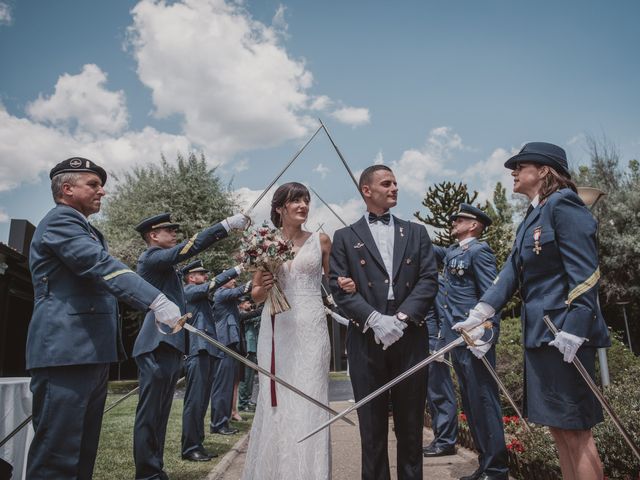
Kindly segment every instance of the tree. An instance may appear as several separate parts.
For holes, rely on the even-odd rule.
[[[181,231],[185,238],[189,238],[206,227],[227,217],[237,210],[237,202],[228,185],[224,186],[214,170],[207,167],[204,155],[197,157],[192,152],[186,159],[179,154],[175,164],[169,163],[163,156],[159,165],[135,168],[116,183],[113,191],[106,197],[102,215],[97,224],[109,241],[111,253],[135,269],[137,259],[146,247],[138,232],[134,230],[135,225],[148,216],[165,212],[171,212],[173,221],[181,224]],[[230,258],[238,243],[233,241],[218,242],[210,249],[199,255],[207,267],[214,270],[232,266],[233,262]]]
[[[465,203],[471,204],[478,197],[478,192],[475,191],[469,195],[467,185],[461,182],[457,183],[446,181],[429,187],[421,204],[427,209],[427,214],[423,217],[418,211],[413,214],[418,220],[437,229],[434,243],[441,246],[447,247],[456,241],[451,235],[450,227],[451,225],[450,216],[457,212],[460,204]]]
[[[605,138],[599,140],[588,136],[587,145],[591,165],[582,167],[573,175],[578,185],[598,188],[607,194],[592,210],[599,222],[599,257],[601,277],[600,282],[600,298],[607,322],[616,328],[623,329],[622,310],[615,302],[626,301],[630,302],[627,312],[630,318],[636,318],[640,311],[640,244],[638,240],[640,236],[640,165],[637,160],[631,159],[623,170],[620,166],[621,157],[617,148]],[[640,342],[640,325],[633,321],[630,325],[632,344],[636,349]]]
[[[513,220],[514,212],[514,208],[507,199],[506,190],[499,181],[494,189],[493,198],[493,203],[487,200],[483,209],[492,220],[492,224],[486,231],[484,238],[493,250],[496,256],[497,270],[501,270],[504,263],[512,249],[515,234]]]

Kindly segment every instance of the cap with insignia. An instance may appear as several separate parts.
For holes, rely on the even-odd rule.
[[[518,154],[510,158],[505,162],[504,166],[509,169],[513,170],[517,168],[518,163],[531,163],[550,166],[570,178],[567,158],[565,150],[560,147],[553,144],[542,142],[531,142],[524,145]]]
[[[87,172],[96,174],[101,179],[103,187],[105,185],[107,178],[107,174],[104,169],[88,159],[80,157],[73,157],[59,163],[52,168],[49,175],[51,179],[58,174],[67,173],[74,173]]]
[[[247,301],[251,302],[251,297],[246,295],[239,297],[238,302],[238,303],[242,303]]]
[[[207,273],[210,271],[204,267],[203,262],[202,260],[196,260],[188,264],[181,269],[181,274],[186,275],[190,273],[200,272]]]
[[[474,219],[480,221],[483,225],[487,227],[491,225],[492,221],[490,217],[484,212],[480,209],[470,204],[463,203],[459,205],[459,210],[456,214],[451,215],[449,220],[452,221],[460,217],[465,218]]]
[[[164,213],[156,215],[143,219],[139,224],[135,226],[135,230],[143,235],[148,232],[155,229],[164,228],[172,228],[177,229],[180,225],[177,223],[172,223],[170,217],[170,213]]]

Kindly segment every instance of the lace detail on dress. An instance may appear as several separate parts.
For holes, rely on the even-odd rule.
[[[330,345],[321,293],[322,255],[318,233],[313,233],[302,246],[293,260],[280,268],[277,274],[278,281],[291,306],[291,310],[276,316],[274,332],[271,326],[271,318],[266,307],[263,312],[257,347],[258,364],[269,370],[271,359],[271,342],[273,337],[275,348],[275,374],[321,402],[328,404],[328,377],[330,358]],[[243,476],[244,480],[275,480],[286,479],[325,480],[331,477],[329,428],[299,444],[297,440],[314,428],[328,420],[328,413],[280,385],[276,385],[278,406],[271,407],[270,380],[263,375],[259,375],[259,394]]]

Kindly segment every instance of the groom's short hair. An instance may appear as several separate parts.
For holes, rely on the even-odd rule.
[[[360,177],[358,186],[361,192],[364,185],[370,185],[372,180],[373,175],[376,171],[381,170],[385,170],[391,172],[393,171],[387,166],[382,164],[378,164],[367,167],[362,173]]]

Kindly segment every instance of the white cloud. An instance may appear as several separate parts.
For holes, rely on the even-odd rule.
[[[186,0],[170,3],[142,0],[132,9],[133,23],[129,29],[129,45],[137,64],[137,72],[141,81],[151,89],[156,115],[161,118],[176,114],[182,117],[184,133],[195,143],[218,155],[224,160],[239,152],[278,145],[288,140],[305,137],[317,122],[310,115],[309,105],[315,108],[329,105],[329,99],[312,96],[309,91],[313,83],[313,74],[307,69],[304,59],[292,58],[282,43],[279,20],[285,10],[279,9],[274,18],[277,27],[266,25],[253,19],[242,5],[216,0]]]
[[[280,4],[277,9],[274,15],[272,20],[272,24],[273,28],[281,34],[285,35],[288,30],[288,24],[285,18],[286,8],[284,5]]]
[[[93,64],[86,64],[79,75],[63,74],[57,81],[54,94],[48,97],[39,96],[37,100],[29,103],[26,109],[27,113],[33,120],[60,128],[72,133],[80,134],[85,133],[93,135],[107,134],[112,135],[119,133],[127,127],[128,119],[125,96],[123,91],[110,91],[105,88],[107,76],[99,67]]]
[[[331,116],[337,120],[343,123],[354,127],[370,123],[370,116],[368,108],[344,107],[336,110],[331,113]]]
[[[13,21],[11,7],[8,3],[4,2],[0,2],[0,25],[11,25]]]
[[[309,109],[313,110],[322,111],[326,110],[332,106],[333,102],[329,97],[325,95],[321,95],[319,96],[310,98],[310,102]]]
[[[41,124],[26,118],[20,118],[10,115],[0,103],[0,191],[10,190],[25,182],[35,182],[43,173],[47,174],[53,165],[71,156],[82,156],[92,159],[102,166],[110,173],[117,173],[132,166],[158,162],[162,153],[168,158],[175,158],[178,152],[186,153],[192,149],[190,142],[183,136],[167,134],[148,127],[138,132],[127,132],[113,137],[102,135],[95,137],[88,136],[84,133],[74,134]]]
[[[454,175],[455,171],[447,165],[451,162],[453,151],[465,149],[460,136],[447,127],[440,127],[430,131],[424,146],[420,149],[412,149],[404,151],[399,160],[393,161],[390,165],[396,176],[401,192],[405,190],[415,195],[424,195],[428,184],[435,182],[444,177]]]
[[[513,149],[509,151],[503,148],[496,148],[486,160],[477,162],[462,172],[459,178],[469,186],[470,190],[476,190],[479,194],[476,202],[482,202],[492,198],[493,193],[495,186],[498,181],[509,191],[512,185],[511,170],[506,169],[504,166],[505,161],[513,155],[517,153],[520,149]]]
[[[313,172],[319,173],[323,179],[326,178],[327,175],[330,171],[330,169],[322,164],[323,163],[319,163],[313,170]]]
[[[10,218],[6,211],[4,209],[0,208],[0,223],[4,223],[8,222]]]
[[[384,164],[384,158],[383,154],[381,150],[379,150],[376,155],[373,161],[373,164],[376,165],[380,164]]]
[[[235,162],[234,161],[233,168],[234,171],[239,173],[245,171],[249,169],[249,163],[247,159],[243,159]]]

